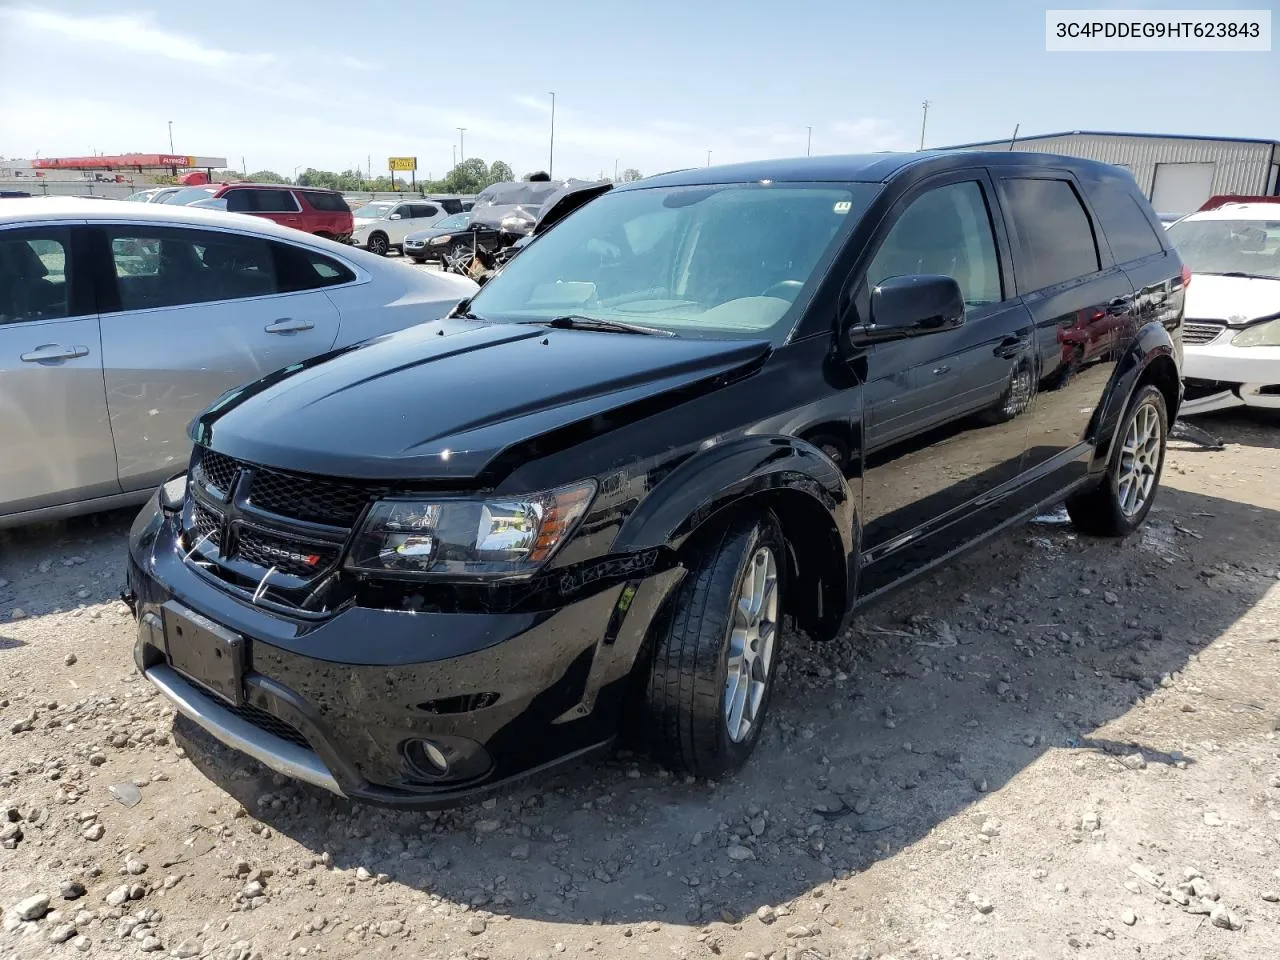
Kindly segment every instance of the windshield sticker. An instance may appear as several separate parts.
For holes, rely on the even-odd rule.
[[[851,208],[851,201],[839,201],[835,203],[833,210],[837,214],[847,214]]]

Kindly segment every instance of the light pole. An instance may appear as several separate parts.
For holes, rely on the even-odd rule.
[[[707,157],[706,166],[708,167],[710,166],[712,151],[713,150],[709,149],[705,152],[707,152]]]
[[[171,119],[168,123],[168,133],[169,137],[170,153],[173,154],[174,152],[173,135],[172,126],[173,128],[173,122]]]
[[[920,150],[924,150],[926,123],[927,125],[927,113],[931,102],[925,99],[922,103],[923,110],[920,143]]]
[[[550,91],[551,103],[551,119],[550,142],[549,153],[548,176],[552,176],[554,168],[554,146],[555,124],[555,111],[556,95],[554,91]]]
[[[293,179],[295,186],[297,183],[298,171],[302,165],[299,164],[294,167],[293,175]]]
[[[465,140],[464,135],[467,128],[463,127],[458,127],[456,129],[460,132],[459,154],[461,162],[465,162],[466,158],[465,153]]]
[[[811,154],[812,126],[807,126],[808,135],[807,142],[806,152],[806,156],[810,156]]]
[[[615,164],[614,177],[613,179],[615,183],[618,181],[618,172],[619,160],[615,158]]]

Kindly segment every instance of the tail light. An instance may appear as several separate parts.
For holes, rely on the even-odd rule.
[[[1184,289],[1188,287],[1192,278],[1192,274],[1188,266],[1184,264],[1182,267],[1182,273],[1181,273]]]

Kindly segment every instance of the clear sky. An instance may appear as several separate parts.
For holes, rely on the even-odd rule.
[[[390,155],[417,155],[422,176],[446,173],[464,126],[466,155],[508,161],[518,174],[548,166],[551,90],[556,91],[555,174],[590,177],[633,166],[646,173],[714,162],[804,154],[810,125],[814,154],[917,148],[923,100],[930,99],[926,144],[932,146],[1025,134],[1084,129],[1280,138],[1280,53],[1073,54],[1044,52],[1046,5],[1014,0],[782,0],[630,0],[468,0],[379,3],[326,0],[217,0],[211,3],[141,0],[0,0],[0,157],[167,151],[170,119],[177,153],[226,156],[232,165],[291,174],[297,165],[340,170],[373,160],[375,175]],[[1092,2],[1093,7],[1269,7],[1274,3]]]

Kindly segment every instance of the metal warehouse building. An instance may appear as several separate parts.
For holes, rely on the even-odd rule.
[[[1180,214],[1194,211],[1213,195],[1280,195],[1280,142],[1270,140],[1075,131],[1006,140],[964,144],[949,148],[963,150],[1012,150],[1061,154],[1102,161],[1124,167],[1130,171],[1160,214]]]

